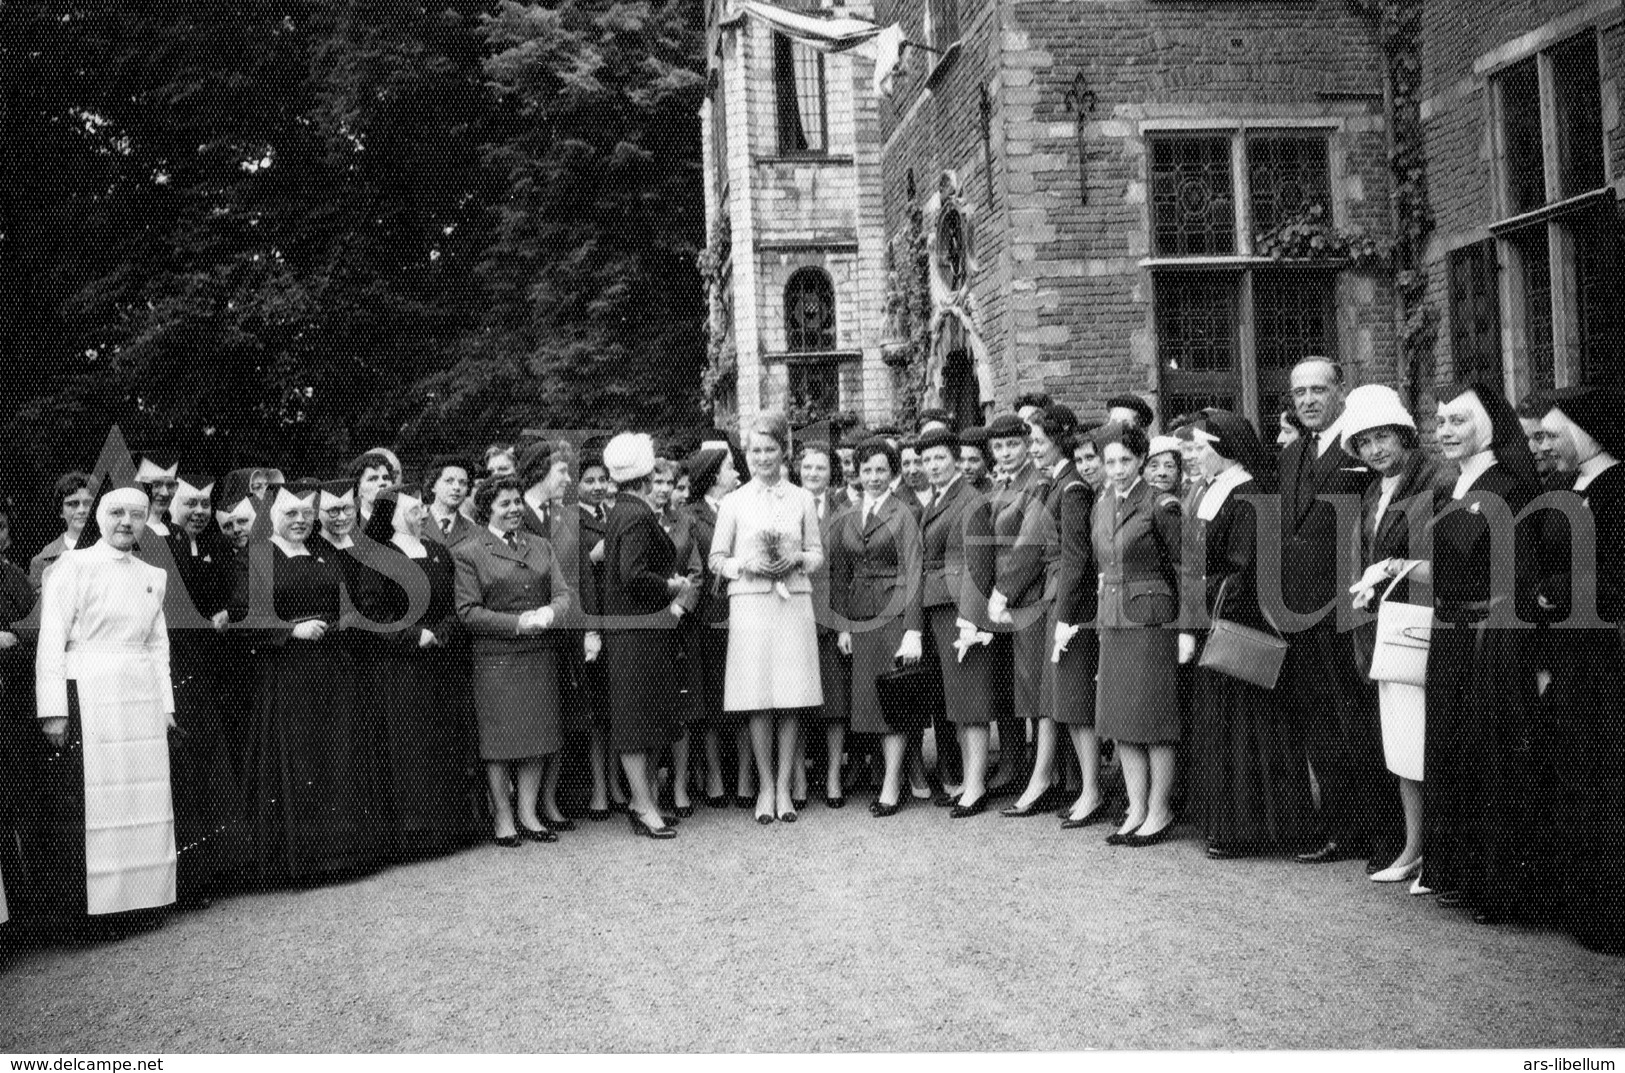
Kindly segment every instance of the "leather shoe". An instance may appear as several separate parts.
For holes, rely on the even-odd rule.
[[[1244,848],[1217,843],[1210,843],[1206,848],[1206,856],[1212,859],[1238,859],[1248,857],[1252,854]]]
[[[1105,843],[1109,845],[1124,845],[1130,836],[1129,834],[1114,832],[1106,837]]]
[[[678,818],[690,818],[694,813],[694,809],[692,805],[686,806],[674,806],[673,811]]]
[[[517,834],[509,836],[493,836],[493,842],[497,845],[504,848],[518,848],[521,843],[519,836]]]
[[[532,829],[521,823],[517,825],[519,836],[530,841],[541,843],[552,843],[558,841],[558,835],[545,826],[539,829]]]
[[[832,809],[838,809],[843,808],[845,804],[845,800],[844,796],[837,796],[833,797],[825,797],[825,803],[826,807]]]
[[[892,816],[898,813],[902,807],[902,798],[896,803],[888,805],[878,800],[871,804],[870,809],[871,814],[878,819]]]
[[[551,820],[547,821],[548,827],[555,832],[568,832],[577,830],[577,824],[572,820],[567,818],[562,820],[556,821]]]
[[[1368,853],[1367,849],[1348,846],[1335,842],[1328,842],[1316,850],[1298,854],[1293,858],[1299,863],[1313,864],[1330,863],[1354,858],[1366,857]]]
[[[1071,830],[1090,826],[1105,820],[1106,805],[1102,803],[1083,817],[1075,819],[1067,817],[1060,826],[1062,830]]]
[[[586,814],[588,819],[596,822],[607,821],[611,814],[610,809],[596,809],[588,808]]]
[[[932,803],[935,807],[944,808],[948,808],[957,805],[958,801],[958,795],[952,794],[945,791],[934,798]]]
[[[1167,840],[1172,834],[1175,824],[1171,821],[1158,831],[1148,834],[1141,834],[1137,832],[1125,836],[1121,844],[1133,848],[1141,848],[1155,845]]]
[[[723,809],[729,807],[730,802],[728,796],[724,794],[713,797],[707,797],[706,802],[709,807],[715,809]]]
[[[1466,896],[1461,890],[1450,890],[1440,894],[1436,900],[1438,905],[1447,908],[1455,908],[1464,907],[1468,904]]]
[[[985,794],[972,804],[957,804],[952,807],[948,816],[953,819],[966,818],[978,815],[986,811],[987,805],[986,795]]]

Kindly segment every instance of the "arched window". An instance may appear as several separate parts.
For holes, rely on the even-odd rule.
[[[787,350],[791,352],[821,352],[834,350],[836,345],[834,296],[832,283],[825,272],[816,268],[802,268],[792,275],[785,288],[785,317]]]

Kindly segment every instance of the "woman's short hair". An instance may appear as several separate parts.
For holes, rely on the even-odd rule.
[[[788,454],[790,447],[790,428],[786,415],[778,411],[767,411],[758,415],[744,426],[742,431],[747,442],[750,435],[759,434],[767,436],[775,441],[783,452]]]
[[[511,476],[485,480],[474,493],[474,509],[476,520],[480,525],[489,525],[492,507],[500,494],[508,490],[523,494],[524,489],[519,478]]]
[[[822,442],[804,443],[798,451],[797,464],[798,478],[800,463],[808,454],[820,454],[825,457],[830,468],[830,482],[832,486],[839,485],[843,480],[843,472],[838,452],[828,444]]]
[[[853,462],[854,467],[859,469],[874,456],[881,455],[885,457],[893,474],[899,473],[901,466],[899,449],[891,444],[889,440],[879,437],[873,437],[859,444],[854,451]]]
[[[80,471],[71,471],[60,476],[56,481],[54,487],[56,502],[58,506],[82,489],[89,489],[92,478],[90,474]]]
[[[1365,433],[1383,430],[1389,430],[1395,433],[1396,437],[1403,448],[1407,450],[1417,450],[1420,446],[1421,440],[1417,429],[1408,426],[1395,424],[1391,425],[1378,426],[1363,430],[1351,437],[1350,446],[1358,452],[1358,441]]]
[[[466,459],[454,456],[438,456],[431,461],[423,472],[422,479],[425,494],[433,499],[432,487],[443,477],[445,469],[456,468],[463,470],[466,478],[472,482],[476,472],[472,463]]]
[[[1031,415],[1028,426],[1039,429],[1065,456],[1070,457],[1075,447],[1079,429],[1078,419],[1074,411],[1064,405],[1053,404]]]
[[[347,475],[353,482],[358,483],[368,469],[381,468],[391,475],[393,483],[400,475],[391,459],[380,452],[370,451],[359,456],[350,463]]]
[[[491,460],[499,455],[506,455],[517,461],[517,450],[514,444],[503,442],[496,442],[489,445],[483,453],[483,462],[488,465]]]
[[[675,483],[684,471],[684,465],[673,457],[660,456],[656,458],[655,470],[656,474]]]
[[[1103,458],[1107,448],[1113,444],[1121,444],[1132,456],[1145,460],[1149,447],[1149,440],[1145,431],[1134,425],[1115,423],[1110,423],[1097,431],[1095,438],[1098,450]]]

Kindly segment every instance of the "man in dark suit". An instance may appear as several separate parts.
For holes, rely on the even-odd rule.
[[[1383,763],[1378,712],[1373,687],[1359,675],[1349,633],[1339,631],[1336,605],[1343,598],[1358,549],[1351,545],[1357,529],[1343,526],[1332,498],[1341,496],[1354,518],[1374,473],[1342,450],[1337,432],[1346,390],[1341,369],[1327,358],[1311,357],[1300,362],[1291,372],[1292,403],[1306,431],[1280,455],[1281,596],[1287,610],[1301,616],[1321,615],[1313,624],[1288,632],[1290,647],[1278,694],[1304,728],[1309,762],[1319,787],[1321,844],[1297,856],[1302,863],[1321,863],[1366,856],[1382,867],[1396,832],[1390,830],[1393,796]]]

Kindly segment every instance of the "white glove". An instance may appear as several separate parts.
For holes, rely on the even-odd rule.
[[[1057,620],[1054,633],[1054,644],[1050,661],[1057,664],[1071,640],[1082,629],[1081,625],[1071,625]]]
[[[1389,560],[1383,560],[1368,567],[1357,582],[1349,588],[1348,592],[1355,597],[1353,603],[1356,608],[1365,608],[1375,596],[1375,590],[1392,580],[1387,570]]]
[[[432,631],[425,629],[420,629],[419,648],[426,648],[433,647],[437,641]]]
[[[952,647],[957,651],[956,662],[963,663],[972,647],[991,644],[994,636],[989,632],[977,630],[975,624],[965,619],[958,619],[956,623],[958,630],[958,636]]]
[[[841,654],[850,656],[852,653],[852,636],[850,632],[843,631],[838,634],[837,639],[837,646],[838,650]]]
[[[600,654],[602,646],[602,637],[597,631],[590,631],[584,635],[584,662],[594,662]]]
[[[1195,658],[1196,650],[1196,639],[1193,634],[1181,632],[1178,637],[1178,663],[1183,664],[1189,664]]]
[[[922,633],[917,630],[906,630],[895,658],[906,664],[918,663],[922,657]]]

